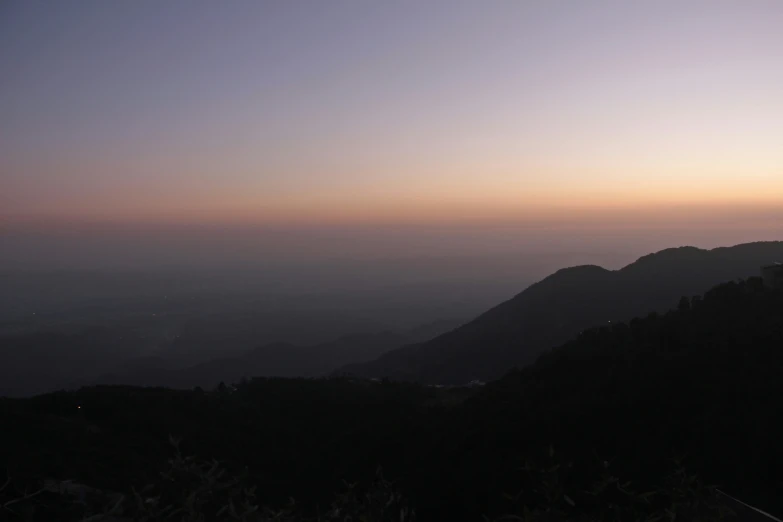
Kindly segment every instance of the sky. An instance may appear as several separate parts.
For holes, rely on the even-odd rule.
[[[308,257],[335,255],[334,250],[377,257],[402,252],[422,254],[524,249],[554,235],[572,242],[612,237],[616,248],[645,236],[637,251],[683,241],[708,246],[783,237],[783,4],[774,0],[585,1],[581,0],[377,2],[343,1],[137,1],[133,2],[9,0],[0,4],[0,239],[9,265],[51,258],[87,236],[93,249],[131,237],[167,243],[186,234],[212,238],[212,247],[234,234],[233,252],[262,235],[264,248]]]

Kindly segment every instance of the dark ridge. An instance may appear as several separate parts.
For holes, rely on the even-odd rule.
[[[498,378],[513,367],[529,365],[541,353],[562,343],[587,328],[654,312],[662,312],[676,305],[681,296],[700,294],[709,288],[724,281],[758,275],[760,267],[783,257],[783,242],[759,242],[709,250],[687,247],[672,248],[644,256],[620,270],[610,271],[598,266],[590,265],[561,269],[459,328],[427,342],[394,350],[369,363],[347,365],[339,373],[367,377],[385,377],[436,384],[461,384],[474,380],[489,380]]]

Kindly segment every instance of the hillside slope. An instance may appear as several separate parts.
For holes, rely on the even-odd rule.
[[[406,346],[389,352],[369,363],[349,365],[341,369],[341,373],[365,377],[383,377],[437,384],[462,384],[475,379],[488,380],[500,377],[511,368],[528,364],[544,351],[566,341],[587,328],[671,308],[681,296],[699,294],[721,282],[758,275],[760,266],[783,258],[783,242],[759,242],[709,250],[690,247],[672,248],[648,255],[619,270],[611,271],[595,266],[581,266],[560,270],[459,328],[424,343]]]
[[[519,474],[518,464],[531,457],[531,449],[553,446],[573,459],[577,468],[597,458],[611,460],[617,472],[643,483],[646,477],[660,476],[674,457],[685,458],[690,468],[728,493],[776,513],[783,511],[783,484],[779,471],[783,461],[783,413],[783,292],[764,289],[758,277],[746,281],[726,283],[709,290],[702,299],[682,300],[678,310],[588,330],[573,340],[543,355],[536,363],[487,385],[455,414],[424,453],[439,464],[420,468],[422,486],[438,477],[445,489],[479,491],[486,487],[476,478],[492,474],[499,483],[510,485]],[[429,469],[438,469],[432,476],[426,475]],[[507,463],[501,470],[496,463]]]

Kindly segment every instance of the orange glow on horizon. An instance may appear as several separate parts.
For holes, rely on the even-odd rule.
[[[528,201],[507,197],[502,200],[443,198],[433,201],[429,198],[369,199],[353,203],[338,201],[287,201],[272,205],[236,205],[216,206],[208,209],[186,208],[175,210],[152,209],[142,212],[129,208],[77,213],[42,213],[34,215],[0,215],[0,225],[33,225],[45,228],[71,227],[76,229],[98,227],[118,228],[195,227],[227,226],[244,227],[303,227],[317,229],[333,227],[412,226],[455,226],[512,225],[535,228],[582,229],[592,228],[610,230],[614,229],[694,226],[727,227],[756,225],[765,226],[783,221],[783,201],[773,196],[763,199],[719,198],[694,202],[684,201],[680,198],[663,199],[623,197],[608,199],[596,195],[592,198],[536,200]]]

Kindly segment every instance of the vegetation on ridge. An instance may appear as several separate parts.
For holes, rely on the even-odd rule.
[[[38,491],[15,493],[10,477],[0,489],[0,510],[12,520],[50,520],[93,522],[161,522],[173,520],[184,522],[218,521],[225,522],[343,522],[352,521],[375,522],[411,522],[417,520],[416,512],[379,469],[373,481],[365,486],[347,483],[327,507],[314,511],[301,509],[292,498],[285,507],[275,509],[259,505],[255,487],[244,472],[230,474],[217,460],[209,461],[181,454],[177,439],[170,439],[175,453],[155,480],[143,486],[133,487],[125,493],[109,492],[70,481],[47,481]],[[715,489],[704,485],[680,466],[667,477],[662,486],[650,491],[638,492],[612,474],[606,462],[586,493],[589,500],[579,505],[573,500],[569,482],[570,464],[557,462],[554,449],[550,447],[548,463],[540,468],[526,464],[524,471],[531,484],[526,484],[540,500],[532,509],[519,500],[522,494],[506,495],[513,511],[497,517],[497,521],[516,520],[531,522],[548,521],[620,522],[627,521],[651,522],[685,520],[707,522],[733,520],[734,513]]]

